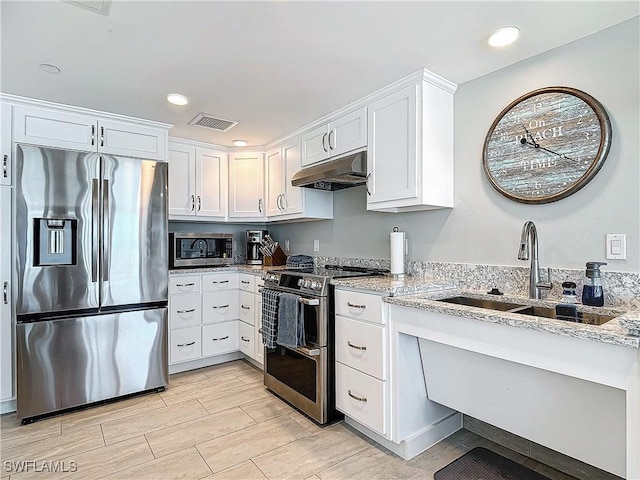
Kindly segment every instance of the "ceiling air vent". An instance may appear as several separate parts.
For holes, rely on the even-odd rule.
[[[204,113],[200,113],[190,121],[188,125],[194,125],[203,127],[211,129],[222,132],[226,132],[239,123],[237,122],[223,119]]]

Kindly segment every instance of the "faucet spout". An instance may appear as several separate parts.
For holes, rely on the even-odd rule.
[[[518,259],[523,260],[530,260],[529,293],[530,298],[537,299],[541,299],[541,290],[544,289],[548,290],[552,288],[550,271],[549,269],[548,281],[544,282],[540,281],[538,250],[538,238],[536,226],[532,221],[527,221],[523,226],[518,254]]]

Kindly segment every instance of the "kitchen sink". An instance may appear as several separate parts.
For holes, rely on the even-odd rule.
[[[507,311],[524,307],[524,305],[495,300],[460,296],[456,296],[439,300],[438,301],[455,304],[501,311]]]
[[[577,316],[563,315],[557,315],[555,308],[551,307],[537,306],[530,306],[503,301],[490,299],[485,299],[461,296],[457,296],[437,300],[441,302],[474,307],[505,312],[514,313],[530,316],[534,316],[594,325],[601,325],[616,317],[613,316],[587,312],[576,312]]]

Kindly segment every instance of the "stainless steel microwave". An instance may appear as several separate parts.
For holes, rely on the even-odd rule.
[[[225,265],[229,265],[233,263],[233,235],[221,233],[197,233],[169,232],[169,258],[170,268],[189,268],[208,267]]]

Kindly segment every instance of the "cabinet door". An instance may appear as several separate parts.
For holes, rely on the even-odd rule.
[[[202,294],[202,319],[203,323],[217,323],[237,319],[238,317],[238,300],[237,289],[224,292],[208,292]]]
[[[167,134],[165,130],[133,124],[109,120],[98,120],[98,151],[109,154],[164,161],[167,157]]]
[[[14,143],[24,143],[85,151],[97,151],[98,129],[96,119],[85,116],[54,111],[40,108],[21,106],[14,106]]]
[[[253,358],[255,357],[255,346],[254,348],[255,338],[254,327],[242,321],[238,322],[238,332],[239,338],[238,345],[241,352],[250,357]]]
[[[279,147],[267,151],[265,160],[266,184],[266,212],[267,216],[277,216],[283,214],[282,198],[285,191],[284,182],[283,160],[281,148]]]
[[[388,424],[387,403],[387,388],[385,383],[377,379],[337,362],[336,367],[336,408],[343,413],[379,433],[383,435],[387,434]]]
[[[170,364],[196,359],[201,357],[201,326],[195,326],[193,327],[170,330]]]
[[[2,291],[0,301],[0,400],[8,399],[13,396],[13,343],[12,295],[12,275],[11,261],[12,245],[11,235],[6,233],[0,236],[0,286]],[[2,185],[0,189],[0,228],[2,232],[11,232],[11,187]]]
[[[0,152],[1,157],[0,185],[11,185],[12,181],[12,163],[13,163],[11,134],[12,122],[11,116],[12,112],[12,105],[7,103],[2,103],[0,106]]]
[[[294,214],[303,212],[303,188],[292,186],[291,181],[292,177],[302,168],[301,147],[301,140],[298,138],[282,146],[282,162],[284,166],[284,195],[281,201],[283,205],[285,214]]]
[[[197,325],[201,324],[201,293],[191,293],[193,294],[173,295],[169,295],[169,323],[171,329]]]
[[[418,198],[417,115],[417,105],[419,93],[419,85],[414,85],[401,90],[375,102],[368,107],[368,153],[367,157],[368,191],[367,206],[382,202],[414,198]]]
[[[349,151],[367,146],[367,123],[366,106],[361,109],[346,115],[330,123],[328,139],[329,153],[331,157],[339,155]]]
[[[212,325],[204,325],[202,328],[202,350],[203,356],[213,356],[238,350],[238,320],[229,322]]]
[[[239,273],[238,276],[238,286],[240,290],[246,291],[254,293],[256,280],[256,276],[251,274]]]
[[[195,181],[196,187],[195,191],[196,197],[196,215],[200,217],[208,217],[223,218],[227,216],[228,182],[228,172],[227,155],[225,152],[200,148],[195,148],[195,154],[196,158]]]
[[[258,363],[263,364],[264,362],[264,346],[262,334],[262,294],[255,294],[255,323],[254,327],[255,341],[255,353],[254,358]]]
[[[195,148],[178,144],[170,144],[168,160],[169,165],[168,186],[168,215],[192,216],[195,215],[195,207],[196,203],[195,194],[195,177],[196,173]]]
[[[264,195],[264,165],[262,153],[235,153],[229,155],[229,174],[230,178],[229,189],[229,218],[245,218],[249,217],[258,218],[263,218],[265,214]]]
[[[328,134],[328,126],[326,124],[302,135],[302,166],[306,166],[326,159],[329,157]]]
[[[337,315],[336,319],[335,344],[335,353],[337,361],[382,380],[386,380],[387,350],[384,346],[387,335],[385,328],[381,326],[358,321]]]
[[[255,315],[254,294],[251,292],[239,291],[238,296],[239,300],[238,311],[238,318],[244,322],[251,325],[255,325]]]

